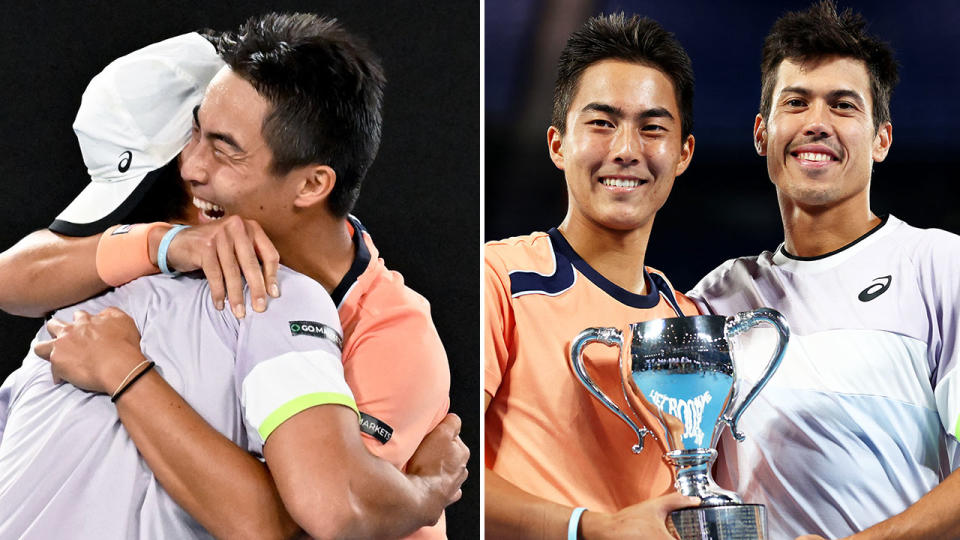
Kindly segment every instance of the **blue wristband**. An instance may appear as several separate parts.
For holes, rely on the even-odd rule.
[[[184,229],[191,227],[188,225],[177,224],[172,226],[170,230],[166,232],[161,241],[158,250],[157,259],[159,268],[164,274],[176,276],[181,273],[177,271],[173,271],[168,267],[167,260],[167,252],[171,242],[178,233]]]
[[[582,514],[588,509],[584,507],[577,507],[572,512],[569,521],[567,535],[567,540],[577,540],[577,532]]]

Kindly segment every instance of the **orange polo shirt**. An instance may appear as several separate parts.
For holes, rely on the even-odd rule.
[[[673,490],[673,473],[662,457],[667,449],[649,436],[639,456],[630,450],[638,440],[632,429],[589,394],[573,373],[569,358],[572,340],[588,327],[614,327],[625,330],[629,323],[698,313],[692,302],[672,289],[665,276],[647,267],[649,295],[632,294],[607,280],[582,260],[555,228],[548,233],[534,233],[485,245],[485,327],[484,390],[492,396],[485,418],[485,466],[525,491],[557,503],[609,513]],[[584,360],[592,379],[623,410],[627,410],[620,382],[617,349],[594,343],[585,349]],[[662,432],[649,413],[642,420],[651,429]]]

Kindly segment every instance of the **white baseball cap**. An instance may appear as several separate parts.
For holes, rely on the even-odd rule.
[[[224,64],[211,43],[198,33],[189,33],[153,44],[117,59],[94,77],[84,92],[76,120],[73,125],[91,181],[50,226],[51,230],[73,236],[87,236],[98,233],[125,218],[140,201],[159,174],[159,170],[173,160],[188,143],[191,133],[193,108],[199,105],[209,82]]]

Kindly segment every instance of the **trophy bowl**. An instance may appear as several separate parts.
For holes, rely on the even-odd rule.
[[[745,504],[737,494],[719,487],[709,471],[717,455],[716,446],[724,426],[728,427],[739,442],[745,437],[737,428],[738,420],[780,365],[789,337],[789,328],[779,312],[766,307],[729,317],[706,315],[653,320],[630,324],[624,332],[615,328],[587,328],[576,337],[571,347],[571,364],[578,379],[591,394],[635,431],[639,440],[632,450],[639,454],[647,435],[655,435],[639,420],[642,411],[657,419],[663,435],[664,458],[674,469],[676,489],[682,494],[701,498],[701,506],[673,511],[667,523],[682,540],[766,539],[766,511],[762,504]],[[761,324],[770,325],[778,333],[778,342],[760,378],[739,401],[741,381],[735,357],[730,353],[729,340]],[[583,349],[595,341],[620,348],[620,371],[623,393],[633,418],[620,409],[591,379],[583,362]],[[624,333],[628,346],[624,348]]]

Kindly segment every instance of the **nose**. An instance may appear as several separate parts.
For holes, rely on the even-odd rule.
[[[832,136],[834,132],[832,124],[830,120],[830,108],[825,102],[817,101],[808,108],[807,113],[806,123],[804,127],[804,135],[816,138],[824,138]]]
[[[206,183],[208,178],[206,165],[202,155],[202,142],[194,135],[181,152],[179,159],[180,173],[184,181],[201,184]]]
[[[624,126],[619,128],[612,142],[612,152],[614,157],[614,161],[620,164],[634,164],[638,162],[641,151],[642,141],[640,140],[639,131],[630,127]]]

